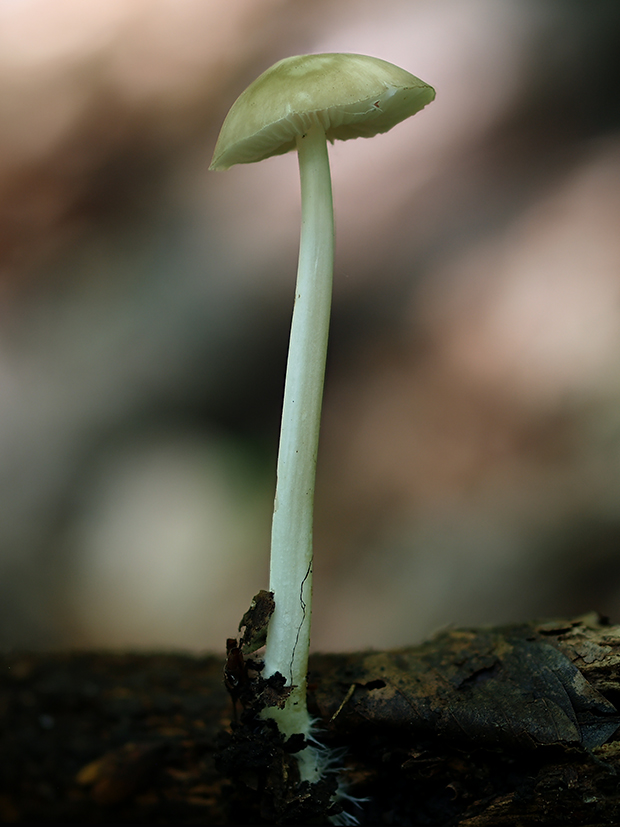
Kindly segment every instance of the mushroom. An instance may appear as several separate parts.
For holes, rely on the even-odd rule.
[[[306,706],[306,679],[309,645],[312,586],[312,533],[314,486],[331,301],[334,248],[333,208],[327,141],[369,137],[386,131],[417,112],[436,97],[433,88],[403,69],[376,57],[339,53],[296,56],[282,59],[257,78],[236,100],[222,125],[210,169],[225,170],[236,164],[250,163],[297,149],[301,182],[301,234],[295,300],[290,337],[277,468],[277,480],[272,527],[270,585],[276,605],[268,627],[263,678],[281,673],[291,691],[283,709],[271,707],[263,713],[274,719],[284,737],[300,732],[310,739],[312,722]],[[299,753],[301,780],[315,781],[320,775],[320,763],[309,747]]]

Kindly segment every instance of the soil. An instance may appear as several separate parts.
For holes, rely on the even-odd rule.
[[[341,775],[330,774],[322,788],[294,788],[294,754],[302,743],[282,743],[274,729],[256,718],[251,703],[237,701],[237,721],[223,678],[224,657],[171,654],[51,653],[11,654],[0,658],[0,822],[5,823],[206,824],[325,824],[339,820],[331,801],[338,777],[347,780],[347,794],[361,802],[341,801],[361,825],[439,825],[447,827],[501,827],[505,825],[613,825],[620,824],[620,714],[620,629],[593,615],[572,620],[488,629],[451,630],[420,646],[398,651],[316,656],[311,660],[309,705],[321,723],[324,744],[339,755]],[[265,692],[267,682],[240,660],[247,697]]]

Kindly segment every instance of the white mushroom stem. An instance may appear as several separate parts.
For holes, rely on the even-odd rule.
[[[270,589],[274,594],[275,610],[269,623],[263,675],[269,677],[278,672],[285,677],[287,686],[295,686],[283,710],[271,708],[266,713],[275,719],[281,732],[287,736],[296,733],[309,734],[311,723],[306,704],[306,680],[310,632],[312,588],[312,540],[315,475],[331,302],[334,250],[334,232],[331,182],[325,130],[317,123],[296,139],[300,168],[302,225],[295,299],[290,338],[277,469],[277,480],[272,527]]]

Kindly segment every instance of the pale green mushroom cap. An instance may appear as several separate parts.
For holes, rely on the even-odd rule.
[[[296,149],[296,136],[305,134],[311,126],[321,124],[329,141],[368,137],[388,131],[398,123],[419,111],[436,97],[434,89],[408,72],[384,60],[364,55],[332,53],[289,57],[279,61],[257,78],[239,97],[231,108],[223,124],[215,149],[210,170],[225,170],[236,164],[253,162]]]

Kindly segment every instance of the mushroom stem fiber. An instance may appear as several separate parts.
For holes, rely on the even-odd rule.
[[[300,167],[302,224],[294,309],[291,328],[277,469],[277,481],[272,528],[270,587],[275,599],[275,610],[269,624],[263,674],[266,678],[279,671],[294,688],[283,710],[272,708],[269,712],[284,734],[309,733],[310,721],[306,704],[306,679],[310,632],[312,589],[312,537],[315,476],[331,302],[334,252],[334,231],[331,180],[325,130],[317,123],[296,139]]]

